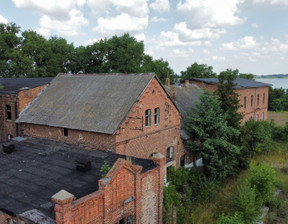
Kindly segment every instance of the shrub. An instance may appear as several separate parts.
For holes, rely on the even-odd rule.
[[[242,216],[237,212],[232,216],[227,216],[223,214],[222,215],[218,220],[219,221],[215,224],[244,224],[244,222],[242,220]]]
[[[171,218],[173,217],[173,208],[176,206],[180,207],[181,205],[181,196],[177,191],[174,185],[173,184],[169,184],[169,185],[164,187],[164,213],[163,215],[164,223],[170,223]]]
[[[277,181],[278,183],[275,172],[273,168],[267,165],[262,163],[263,164],[256,165],[252,165],[249,170],[248,175],[248,180],[251,187],[251,188],[255,188],[257,195],[257,197],[265,203],[269,201],[273,195],[276,189]]]
[[[183,192],[184,190],[184,186],[187,182],[188,178],[188,174],[185,168],[183,167],[182,167],[177,170],[176,170],[174,166],[173,166],[169,168],[169,173],[167,177],[168,182],[172,183],[176,188],[179,191]]]

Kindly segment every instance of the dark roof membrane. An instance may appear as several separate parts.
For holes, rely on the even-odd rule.
[[[55,214],[51,197],[56,193],[63,189],[74,195],[78,198],[82,197],[98,190],[98,182],[102,174],[100,170],[105,161],[112,167],[118,158],[126,158],[125,156],[113,153],[96,150],[88,150],[82,147],[75,145],[44,139],[33,138],[14,143],[16,150],[10,154],[4,154],[1,148],[0,155],[0,208],[4,209],[13,213],[18,214],[35,209],[54,219]],[[131,157],[132,163],[143,167],[141,172],[144,173],[159,166],[151,160]],[[84,162],[91,161],[91,169],[85,172],[76,170],[76,161]]]
[[[3,86],[2,90],[0,87],[0,94],[9,95],[15,95],[22,90],[27,89],[33,88],[44,85],[49,84],[52,80],[53,78],[51,77],[47,77],[49,78],[0,78],[0,86]]]

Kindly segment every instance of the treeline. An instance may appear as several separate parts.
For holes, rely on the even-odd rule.
[[[109,39],[102,39],[90,45],[75,47],[67,42],[64,38],[54,36],[47,39],[33,31],[21,31],[19,26],[14,23],[8,24],[0,24],[0,77],[51,77],[55,76],[59,73],[134,73],[155,72],[163,83],[164,82],[168,71],[172,82],[174,78],[174,72],[169,66],[168,62],[161,59],[154,60],[150,55],[144,54],[144,45],[142,41],[138,41],[127,33],[120,37],[114,36]]]
[[[271,87],[269,87],[269,95],[268,110],[271,111],[288,111],[288,89],[284,90],[283,88],[275,89],[274,89]]]

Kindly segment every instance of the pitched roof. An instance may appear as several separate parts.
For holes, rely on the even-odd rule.
[[[47,216],[53,218],[55,214],[51,198],[54,194],[63,189],[74,195],[78,198],[85,196],[99,189],[98,182],[102,174],[100,170],[105,161],[111,168],[118,158],[126,158],[125,156],[109,152],[94,150],[88,150],[80,146],[44,139],[34,138],[28,139],[20,138],[19,142],[14,140],[13,143],[17,150],[9,154],[5,154],[1,149],[0,154],[0,210],[4,209],[16,214],[20,214],[35,209],[43,213]],[[143,159],[131,157],[132,163],[143,167],[141,173],[144,173],[159,166],[150,159]],[[91,161],[91,170],[84,172],[76,170],[76,161],[84,162]]]
[[[237,78],[234,82],[235,85],[236,83],[235,89],[252,88],[263,87],[267,86],[271,86],[271,84],[260,82],[252,80],[241,78]],[[193,78],[189,80],[193,80],[200,81],[207,83],[212,84],[219,84],[219,82],[218,78]]]
[[[47,78],[0,78],[0,85],[4,86],[3,87],[3,89],[0,89],[0,94],[11,95],[15,95],[20,91],[24,89],[28,89],[33,88],[47,84],[49,84],[52,80],[54,78],[50,77],[45,77]]]
[[[28,123],[52,126],[73,129],[110,134],[115,133],[143,92],[154,77],[155,73],[149,73],[145,74],[84,74],[78,75],[60,74],[54,78],[50,85],[46,88],[44,92],[35,99],[20,115],[17,122],[24,123]]]

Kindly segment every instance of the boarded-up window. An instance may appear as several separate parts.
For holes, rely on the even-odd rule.
[[[148,127],[151,125],[151,110],[149,109],[148,108],[145,112],[145,126]]]

